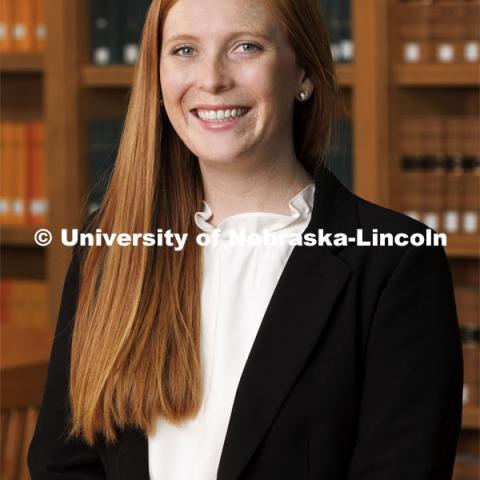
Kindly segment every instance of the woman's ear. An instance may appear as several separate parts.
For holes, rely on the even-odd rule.
[[[311,93],[309,94],[313,93],[314,87],[314,85],[310,77],[306,77],[302,85],[302,89],[305,90],[307,90]]]
[[[301,82],[299,85],[299,90],[308,90],[309,92],[313,92],[314,86],[314,85],[311,79],[311,72],[306,69],[307,68],[302,68],[301,71]]]
[[[306,71],[302,69],[302,80],[297,89],[296,96],[297,100],[301,101],[305,101],[309,99],[312,94],[314,89],[314,85],[310,77]]]

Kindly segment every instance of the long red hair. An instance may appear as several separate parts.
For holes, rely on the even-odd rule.
[[[177,423],[196,414],[201,404],[202,384],[200,361],[200,298],[202,271],[202,251],[195,241],[188,241],[182,251],[159,247],[97,247],[88,249],[81,266],[80,287],[72,340],[69,394],[72,415],[69,435],[81,437],[92,446],[98,433],[109,442],[117,440],[116,430],[130,425],[152,434],[158,415]],[[155,232],[158,228],[188,233],[188,238],[194,238],[197,232],[192,213],[201,208],[203,193],[198,161],[176,134],[160,105],[159,64],[163,23],[175,0],[153,0],[147,14],[127,112],[115,166],[104,200],[95,217],[94,227],[106,232]],[[314,84],[314,94],[308,102],[296,104],[294,116],[294,142],[296,154],[308,172],[313,175],[324,157],[335,117],[337,89],[329,42],[316,0],[265,0],[285,29],[299,63],[305,68]]]

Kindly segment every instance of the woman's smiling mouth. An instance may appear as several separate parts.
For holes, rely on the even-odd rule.
[[[208,129],[220,130],[231,128],[239,123],[240,119],[246,115],[251,109],[250,107],[238,106],[224,106],[220,107],[208,106],[199,106],[199,107],[191,110],[192,115],[197,118],[202,126]]]

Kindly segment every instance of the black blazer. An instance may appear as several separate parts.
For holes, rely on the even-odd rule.
[[[287,263],[271,299],[244,369],[236,395],[218,470],[218,480],[446,480],[451,478],[457,442],[461,425],[463,366],[462,351],[449,266],[443,247],[365,247],[352,244],[346,247],[295,247]],[[108,446],[100,440],[92,450],[79,441],[63,442],[68,412],[67,393],[70,341],[78,287],[78,259],[75,253],[67,274],[45,391],[28,457],[32,479],[86,479],[145,480],[149,479],[147,438],[133,427],[121,431],[117,445]],[[351,193],[324,168],[317,176],[312,217],[306,231],[344,232],[353,235],[357,228],[363,228],[366,236],[375,227],[381,232],[426,232],[425,225],[397,212],[372,204]]]

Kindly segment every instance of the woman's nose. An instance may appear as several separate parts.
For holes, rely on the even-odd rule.
[[[232,78],[231,73],[226,59],[219,55],[205,57],[201,63],[198,78],[199,86],[206,91],[213,92],[213,93],[229,89],[233,81]]]

